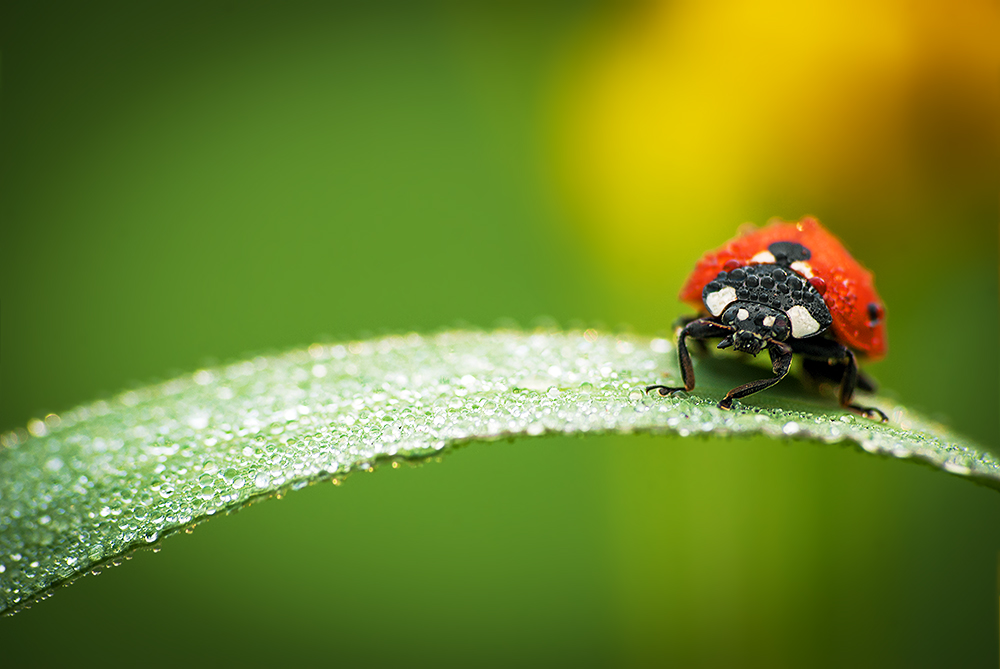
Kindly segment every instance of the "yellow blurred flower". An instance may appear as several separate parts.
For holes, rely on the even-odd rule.
[[[585,227],[585,236],[615,271],[656,265],[673,245],[720,244],[755,211],[794,219],[844,199],[886,207],[936,188],[981,188],[996,176],[1000,24],[997,3],[986,0],[953,3],[869,2],[652,2],[589,28],[566,59],[555,108],[557,171],[575,219]],[[775,211],[776,205],[802,209]]]

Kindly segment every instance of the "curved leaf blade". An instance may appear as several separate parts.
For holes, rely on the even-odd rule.
[[[588,332],[449,332],[427,337],[412,335],[319,346],[207,370],[76,409],[51,426],[36,420],[26,441],[14,433],[4,435],[0,452],[0,612],[16,609],[105,562],[218,513],[234,510],[259,497],[372,467],[382,459],[426,457],[463,442],[552,433],[669,432],[685,435],[765,435],[854,443],[868,452],[918,460],[1000,489],[1000,463],[988,453],[880,397],[872,401],[891,417],[888,426],[861,419],[788,381],[729,412],[717,409],[716,400],[735,383],[732,363],[707,359],[697,363],[698,390],[685,397],[646,397],[641,387],[660,381],[662,369],[677,377],[674,346],[666,340]]]

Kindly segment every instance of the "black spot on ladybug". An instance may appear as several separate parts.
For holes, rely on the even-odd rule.
[[[881,304],[874,302],[872,302],[867,305],[867,312],[869,319],[869,326],[874,327],[879,323],[884,315],[884,310]]]
[[[768,251],[774,256],[776,264],[787,266],[794,262],[808,260],[812,257],[810,250],[796,242],[782,241],[784,242],[775,242],[768,246]]]
[[[771,327],[772,331],[774,337],[782,341],[786,339],[790,333],[789,321],[783,316],[781,317],[777,317]]]

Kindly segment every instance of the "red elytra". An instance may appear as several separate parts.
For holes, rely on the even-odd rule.
[[[882,358],[888,349],[883,304],[874,287],[873,275],[855,260],[839,241],[814,218],[807,217],[796,223],[773,221],[765,227],[751,230],[731,240],[721,247],[702,256],[680,292],[680,299],[704,312],[702,297],[703,288],[722,271],[738,266],[754,264],[753,257],[767,249],[771,243],[782,241],[795,242],[810,250],[811,256],[807,262],[813,276],[807,276],[822,295],[832,317],[831,331],[839,342],[872,360]],[[879,317],[873,321],[869,312],[869,305],[876,305]]]

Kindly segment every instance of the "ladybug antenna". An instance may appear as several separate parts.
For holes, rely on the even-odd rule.
[[[734,342],[732,336],[728,336],[722,340],[717,346],[718,349],[725,349],[733,346]]]

